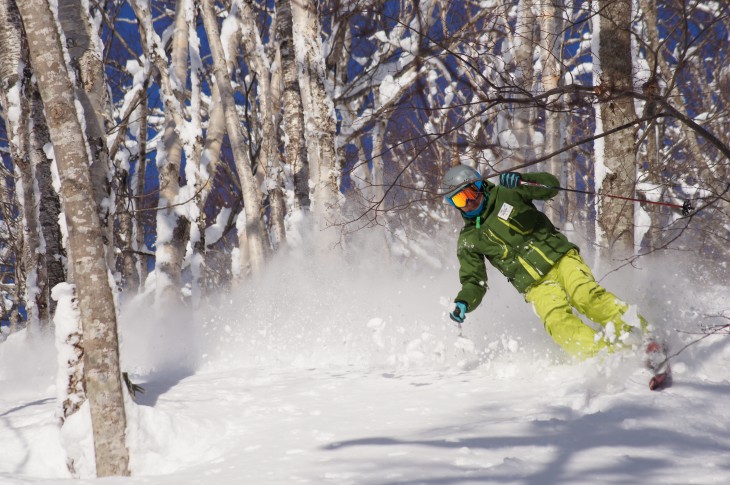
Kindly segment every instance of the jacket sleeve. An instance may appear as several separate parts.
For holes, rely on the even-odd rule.
[[[473,311],[481,302],[487,290],[487,276],[484,256],[472,249],[467,241],[460,237],[457,251],[457,255],[460,265],[459,276],[462,287],[454,301],[464,301],[467,305],[467,312]]]
[[[542,200],[546,200],[554,197],[558,194],[559,190],[550,188],[536,187],[528,185],[521,185],[516,189],[522,198],[527,201],[537,199]],[[549,173],[541,172],[537,173],[525,173],[521,174],[523,181],[533,182],[550,187],[559,187],[559,181],[555,176]]]

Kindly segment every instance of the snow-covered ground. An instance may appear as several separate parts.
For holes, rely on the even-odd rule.
[[[294,254],[277,262],[267,275],[202,310],[151,308],[147,303],[127,302],[122,319],[124,369],[146,390],[128,410],[132,478],[99,480],[86,478],[72,483],[189,484],[478,484],[730,484],[730,367],[730,336],[715,335],[689,347],[674,359],[675,383],[671,389],[651,393],[647,387],[648,375],[631,352],[578,363],[568,361],[548,338],[531,310],[495,271],[490,271],[490,290],[483,306],[467,318],[462,337],[446,316],[458,284],[453,260],[442,268],[408,269],[383,254],[363,251],[360,258]],[[44,340],[29,343],[21,332],[0,345],[0,484],[71,483],[55,417],[55,360],[53,344]],[[680,268],[648,264],[611,274],[603,283],[640,307],[677,350],[700,335],[674,331],[696,332],[699,324],[726,324],[724,317],[705,317],[727,310],[727,288],[706,282],[678,285]]]

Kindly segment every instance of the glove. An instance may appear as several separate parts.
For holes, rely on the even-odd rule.
[[[456,301],[454,310],[449,314],[450,318],[457,323],[461,323],[466,319],[467,305],[465,302],[460,301]]]
[[[515,172],[507,172],[501,174],[499,179],[500,181],[500,185],[506,187],[504,188],[513,189],[519,187],[521,183],[522,178],[520,173]]]

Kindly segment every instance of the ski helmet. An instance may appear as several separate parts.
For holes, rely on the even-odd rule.
[[[442,181],[442,186],[443,196],[448,199],[460,191],[467,186],[476,182],[480,182],[482,178],[481,174],[473,168],[466,165],[459,164],[449,169],[444,175]]]

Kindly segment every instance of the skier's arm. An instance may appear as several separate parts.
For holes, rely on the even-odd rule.
[[[461,301],[467,304],[467,312],[473,311],[481,302],[486,292],[487,286],[487,276],[485,263],[483,255],[471,250],[460,238],[457,254],[460,264],[459,276],[462,287],[454,301]]]

